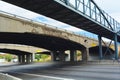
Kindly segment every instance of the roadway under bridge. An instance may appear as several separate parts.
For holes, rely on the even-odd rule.
[[[25,45],[11,44],[0,44],[0,52],[5,53],[13,54],[14,55],[18,56],[18,62],[21,63],[29,63],[34,61],[35,59],[35,55],[39,54],[43,55],[41,54],[45,54],[51,56],[51,61],[55,61],[53,57],[53,52],[51,52],[51,51],[36,47]],[[97,46],[93,47],[90,47],[89,50],[88,60],[90,61],[93,60],[99,60],[99,56],[98,51],[99,47]],[[109,60],[113,58],[114,55],[114,51],[111,47],[109,52],[106,51],[107,47],[103,46],[104,59],[108,59]],[[65,61],[70,61],[70,53],[69,51],[65,51],[64,56],[65,54]],[[60,59],[60,52],[57,51],[56,55],[57,59],[55,60],[59,61]],[[77,55],[75,56],[74,54],[74,57],[76,57],[76,60],[74,61],[81,61],[81,58],[78,57],[81,57]],[[75,52],[78,53],[78,52],[79,51]]]

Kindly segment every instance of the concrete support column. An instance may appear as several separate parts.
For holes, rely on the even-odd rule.
[[[35,60],[35,54],[33,53],[31,54],[29,54],[30,62],[34,62]]]
[[[59,57],[60,61],[65,61],[65,52],[63,51],[59,51]]]
[[[26,62],[28,63],[32,62],[30,60],[30,54],[27,54],[26,57]]]
[[[87,60],[89,60],[89,56],[90,56],[89,52],[89,48],[86,48],[87,54]]]
[[[30,54],[30,62],[33,62],[33,54]]]
[[[114,40],[115,52],[115,59],[118,60],[118,47],[117,38],[117,34],[114,35]]]
[[[57,61],[57,52],[55,51],[51,51],[51,60],[53,61]]]
[[[22,56],[20,55],[18,55],[18,63],[22,63]]]
[[[70,50],[70,61],[77,61],[77,55],[76,50]]]
[[[101,36],[98,36],[99,46],[99,57],[101,61],[103,59],[102,46],[102,40]]]
[[[25,63],[25,55],[22,55],[22,63]]]
[[[35,60],[35,53],[33,53],[32,56],[32,62],[36,61]]]
[[[88,48],[84,48],[81,52],[82,52],[82,61],[87,61],[88,60],[87,49]]]

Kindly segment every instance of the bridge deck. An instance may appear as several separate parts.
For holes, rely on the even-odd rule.
[[[64,5],[66,4],[61,3],[57,0],[28,0],[30,1],[26,0],[2,0],[8,2],[21,7],[32,11],[46,16],[60,21],[71,25],[84,30],[97,34],[98,34],[104,37],[114,40],[114,32],[109,29],[105,28],[104,26],[97,22],[96,22],[88,17],[89,16],[82,15],[84,14],[74,9],[70,8],[71,7]]]

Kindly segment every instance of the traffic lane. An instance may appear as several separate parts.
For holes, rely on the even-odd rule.
[[[75,80],[77,78],[87,78],[91,79],[91,78],[96,80],[100,79],[105,80],[114,80],[112,79],[117,80],[119,80],[120,78],[119,73],[120,75],[120,70],[118,71],[117,69],[116,72],[113,72],[110,70],[109,69],[105,71],[103,69],[102,71],[98,69],[93,69],[90,71],[89,71],[82,69],[78,69],[74,70],[74,68],[69,69],[71,70],[62,69],[64,70],[60,69],[56,69],[44,70],[40,70],[38,69],[34,71],[36,72],[28,72],[34,74],[39,74],[37,75],[42,74],[51,76],[55,76],[64,77],[73,78],[74,76]]]
[[[77,80],[83,80],[81,79],[86,80],[102,80],[100,79],[105,80],[119,80],[120,78],[116,79],[115,77],[114,79],[115,75],[114,77],[112,73],[112,76],[108,74],[106,76],[105,74],[107,73],[102,73],[107,77],[101,76],[98,72],[99,76],[93,75],[91,72],[91,75],[87,73],[86,74],[86,75],[82,72],[77,73],[80,75],[75,74],[75,73],[76,72],[71,73],[72,72],[70,71],[71,72],[67,72],[70,73],[72,74],[68,74],[65,73],[65,71],[58,70],[57,72],[60,71],[64,73],[62,74],[60,73],[47,73],[51,71],[48,70],[47,72],[33,73],[18,73],[20,74],[18,75],[16,73],[13,75],[14,72],[10,74],[14,76],[16,76],[16,74],[18,78],[19,77],[23,79],[23,80],[27,80],[31,79],[31,78],[35,80],[36,80],[36,77],[41,80],[41,79],[45,79],[47,78],[42,78],[39,76],[39,77],[35,75],[40,75],[42,74],[43,75],[55,76],[54,77],[56,76],[62,78],[67,78],[67,80],[72,79],[70,78]],[[29,74],[34,74],[34,75],[27,75]],[[24,77],[20,75],[23,75],[24,74]],[[63,80],[65,79],[61,79],[59,80]],[[79,74],[81,73],[84,75]],[[119,77],[119,76],[120,75],[116,76]],[[30,78],[29,76],[30,76],[32,77]],[[73,76],[73,74],[74,73],[74,74]]]
[[[44,62],[46,63],[37,63],[23,64],[9,65],[4,66],[0,66],[0,70],[5,71],[9,71],[7,72],[11,71],[15,71],[16,73],[16,71],[21,72],[25,72],[28,71],[26,72],[33,70],[31,69],[35,70],[39,69],[42,70],[53,69],[60,68],[64,67],[64,68],[68,66],[75,65],[79,65],[82,63],[80,62],[75,63],[67,62],[46,62],[48,63]]]
[[[15,65],[9,66],[10,65],[6,66],[0,67],[1,72],[7,73],[12,75],[15,76],[16,76],[23,79],[28,80],[32,79],[33,80],[33,79],[37,80],[36,75],[36,74],[30,75],[32,74],[28,75],[29,74],[29,71],[35,72],[34,71],[34,70],[40,68],[38,69],[44,70],[45,69],[49,69],[57,67],[60,67],[58,68],[65,66],[64,64],[59,63],[55,64],[57,63],[32,63],[34,64],[21,65],[17,64],[19,65]],[[39,80],[40,78],[40,80],[44,79],[45,80],[50,80],[51,78],[51,76],[48,76],[48,79],[42,76],[42,79],[40,74],[38,78],[38,76],[37,74],[38,79]],[[57,77],[57,79],[64,80],[64,79],[67,80],[72,80],[70,79],[65,78],[63,79],[62,77],[62,79],[59,77]],[[52,76],[52,80],[55,78],[56,80],[56,77]],[[26,74],[23,72],[28,72],[27,74]],[[31,78],[28,77],[32,76],[31,77]],[[18,72],[20,73],[15,73]],[[22,71],[23,73],[21,73]],[[24,75],[26,76],[23,76]]]
[[[14,70],[10,73],[19,72],[19,74],[27,73],[28,74],[41,75],[54,76],[64,78],[75,79],[79,80],[82,79],[86,80],[84,79],[89,80],[111,80],[115,79],[113,80],[119,80],[120,78],[119,76],[120,72],[120,66],[118,65],[85,65],[69,66],[64,66],[60,67],[62,66],[58,67],[59,66],[52,68],[53,67],[45,68],[38,67],[38,65],[41,66],[38,64],[36,68],[35,65],[24,65],[20,68],[27,66],[25,67],[30,67],[29,69],[25,68],[27,69],[22,69],[15,71],[17,70]],[[19,76],[17,77],[23,77],[21,76],[17,75]],[[32,76],[33,78],[33,75]]]
[[[34,74],[26,73],[21,73],[11,72],[7,72],[7,74],[20,78],[24,80],[76,80],[74,79],[66,78],[53,76],[41,75]]]

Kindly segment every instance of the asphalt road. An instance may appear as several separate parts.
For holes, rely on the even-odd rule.
[[[106,64],[108,65],[104,64],[83,64],[77,63],[79,64],[73,64],[69,65],[65,63],[66,64],[56,63],[31,63],[33,64],[21,65],[15,65],[17,64],[6,66],[7,65],[1,66],[0,67],[0,72],[6,73],[16,77],[20,78],[24,80],[120,80],[120,64]]]

